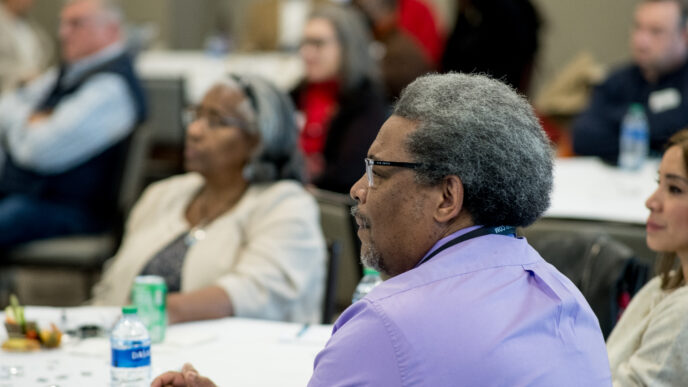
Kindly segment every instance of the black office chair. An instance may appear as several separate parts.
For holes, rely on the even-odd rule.
[[[149,112],[147,121],[143,124],[146,131],[150,133],[150,146],[144,164],[144,178],[146,184],[183,172],[183,152],[185,136],[185,126],[182,118],[186,103],[184,78],[175,77],[161,77],[159,78],[144,78],[143,83],[148,99]]]
[[[579,289],[588,302],[598,318],[604,337],[608,336],[616,323],[624,307],[623,303],[632,297],[649,279],[651,268],[647,262],[636,258],[632,249],[603,233],[576,231],[572,230],[544,232],[529,236],[529,242],[543,257],[571,280]]]
[[[352,295],[362,275],[362,268],[359,257],[360,247],[360,242],[355,234],[355,223],[350,211],[353,201],[348,195],[317,189],[310,189],[319,205],[322,230],[327,242],[339,242],[339,266],[337,276],[337,286],[333,294],[336,311],[341,311],[350,305]]]

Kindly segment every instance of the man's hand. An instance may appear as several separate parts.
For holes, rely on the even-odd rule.
[[[207,378],[200,376],[195,368],[191,364],[186,363],[180,372],[170,371],[159,376],[152,382],[151,387],[217,387],[212,381]]]

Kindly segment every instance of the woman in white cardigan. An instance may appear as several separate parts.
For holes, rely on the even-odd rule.
[[[169,323],[234,316],[305,322],[318,322],[323,296],[326,248],[319,224],[318,205],[302,186],[302,159],[298,149],[298,133],[291,101],[271,84],[257,77],[234,76],[211,88],[193,113],[192,122],[188,125],[185,152],[185,167],[189,173],[164,180],[150,186],[135,206],[128,220],[122,245],[109,263],[101,281],[94,288],[93,304],[116,305],[127,304],[135,276],[148,274],[163,276],[168,286],[167,308]]]
[[[659,275],[643,287],[634,297],[609,337],[607,345],[614,386],[688,386],[688,288],[685,283],[688,276],[688,130],[684,130],[671,137],[659,168],[658,189],[645,201],[650,213],[647,223],[647,244],[653,250],[662,253],[657,267]]]

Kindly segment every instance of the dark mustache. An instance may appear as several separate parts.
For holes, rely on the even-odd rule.
[[[361,225],[360,227],[363,228],[369,228],[370,226],[370,222],[368,218],[361,214],[358,208],[358,206],[355,206],[351,207],[351,215],[358,220]]]

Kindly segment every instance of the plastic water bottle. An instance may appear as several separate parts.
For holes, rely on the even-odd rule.
[[[210,57],[218,58],[222,58],[228,54],[229,50],[229,41],[223,34],[218,33],[208,36],[205,41],[204,45],[206,54]]]
[[[382,282],[379,272],[371,268],[365,267],[364,270],[364,275],[355,289],[352,299],[352,303],[355,303],[364,297],[376,286]]]
[[[622,169],[631,170],[636,170],[641,168],[648,156],[649,150],[649,130],[647,118],[641,104],[635,103],[630,106],[622,121],[621,128],[620,142],[619,165]]]
[[[111,386],[149,386],[151,381],[150,337],[146,328],[137,315],[137,308],[133,306],[124,306],[122,310],[122,316],[113,329],[110,337],[112,354],[111,363]]]

